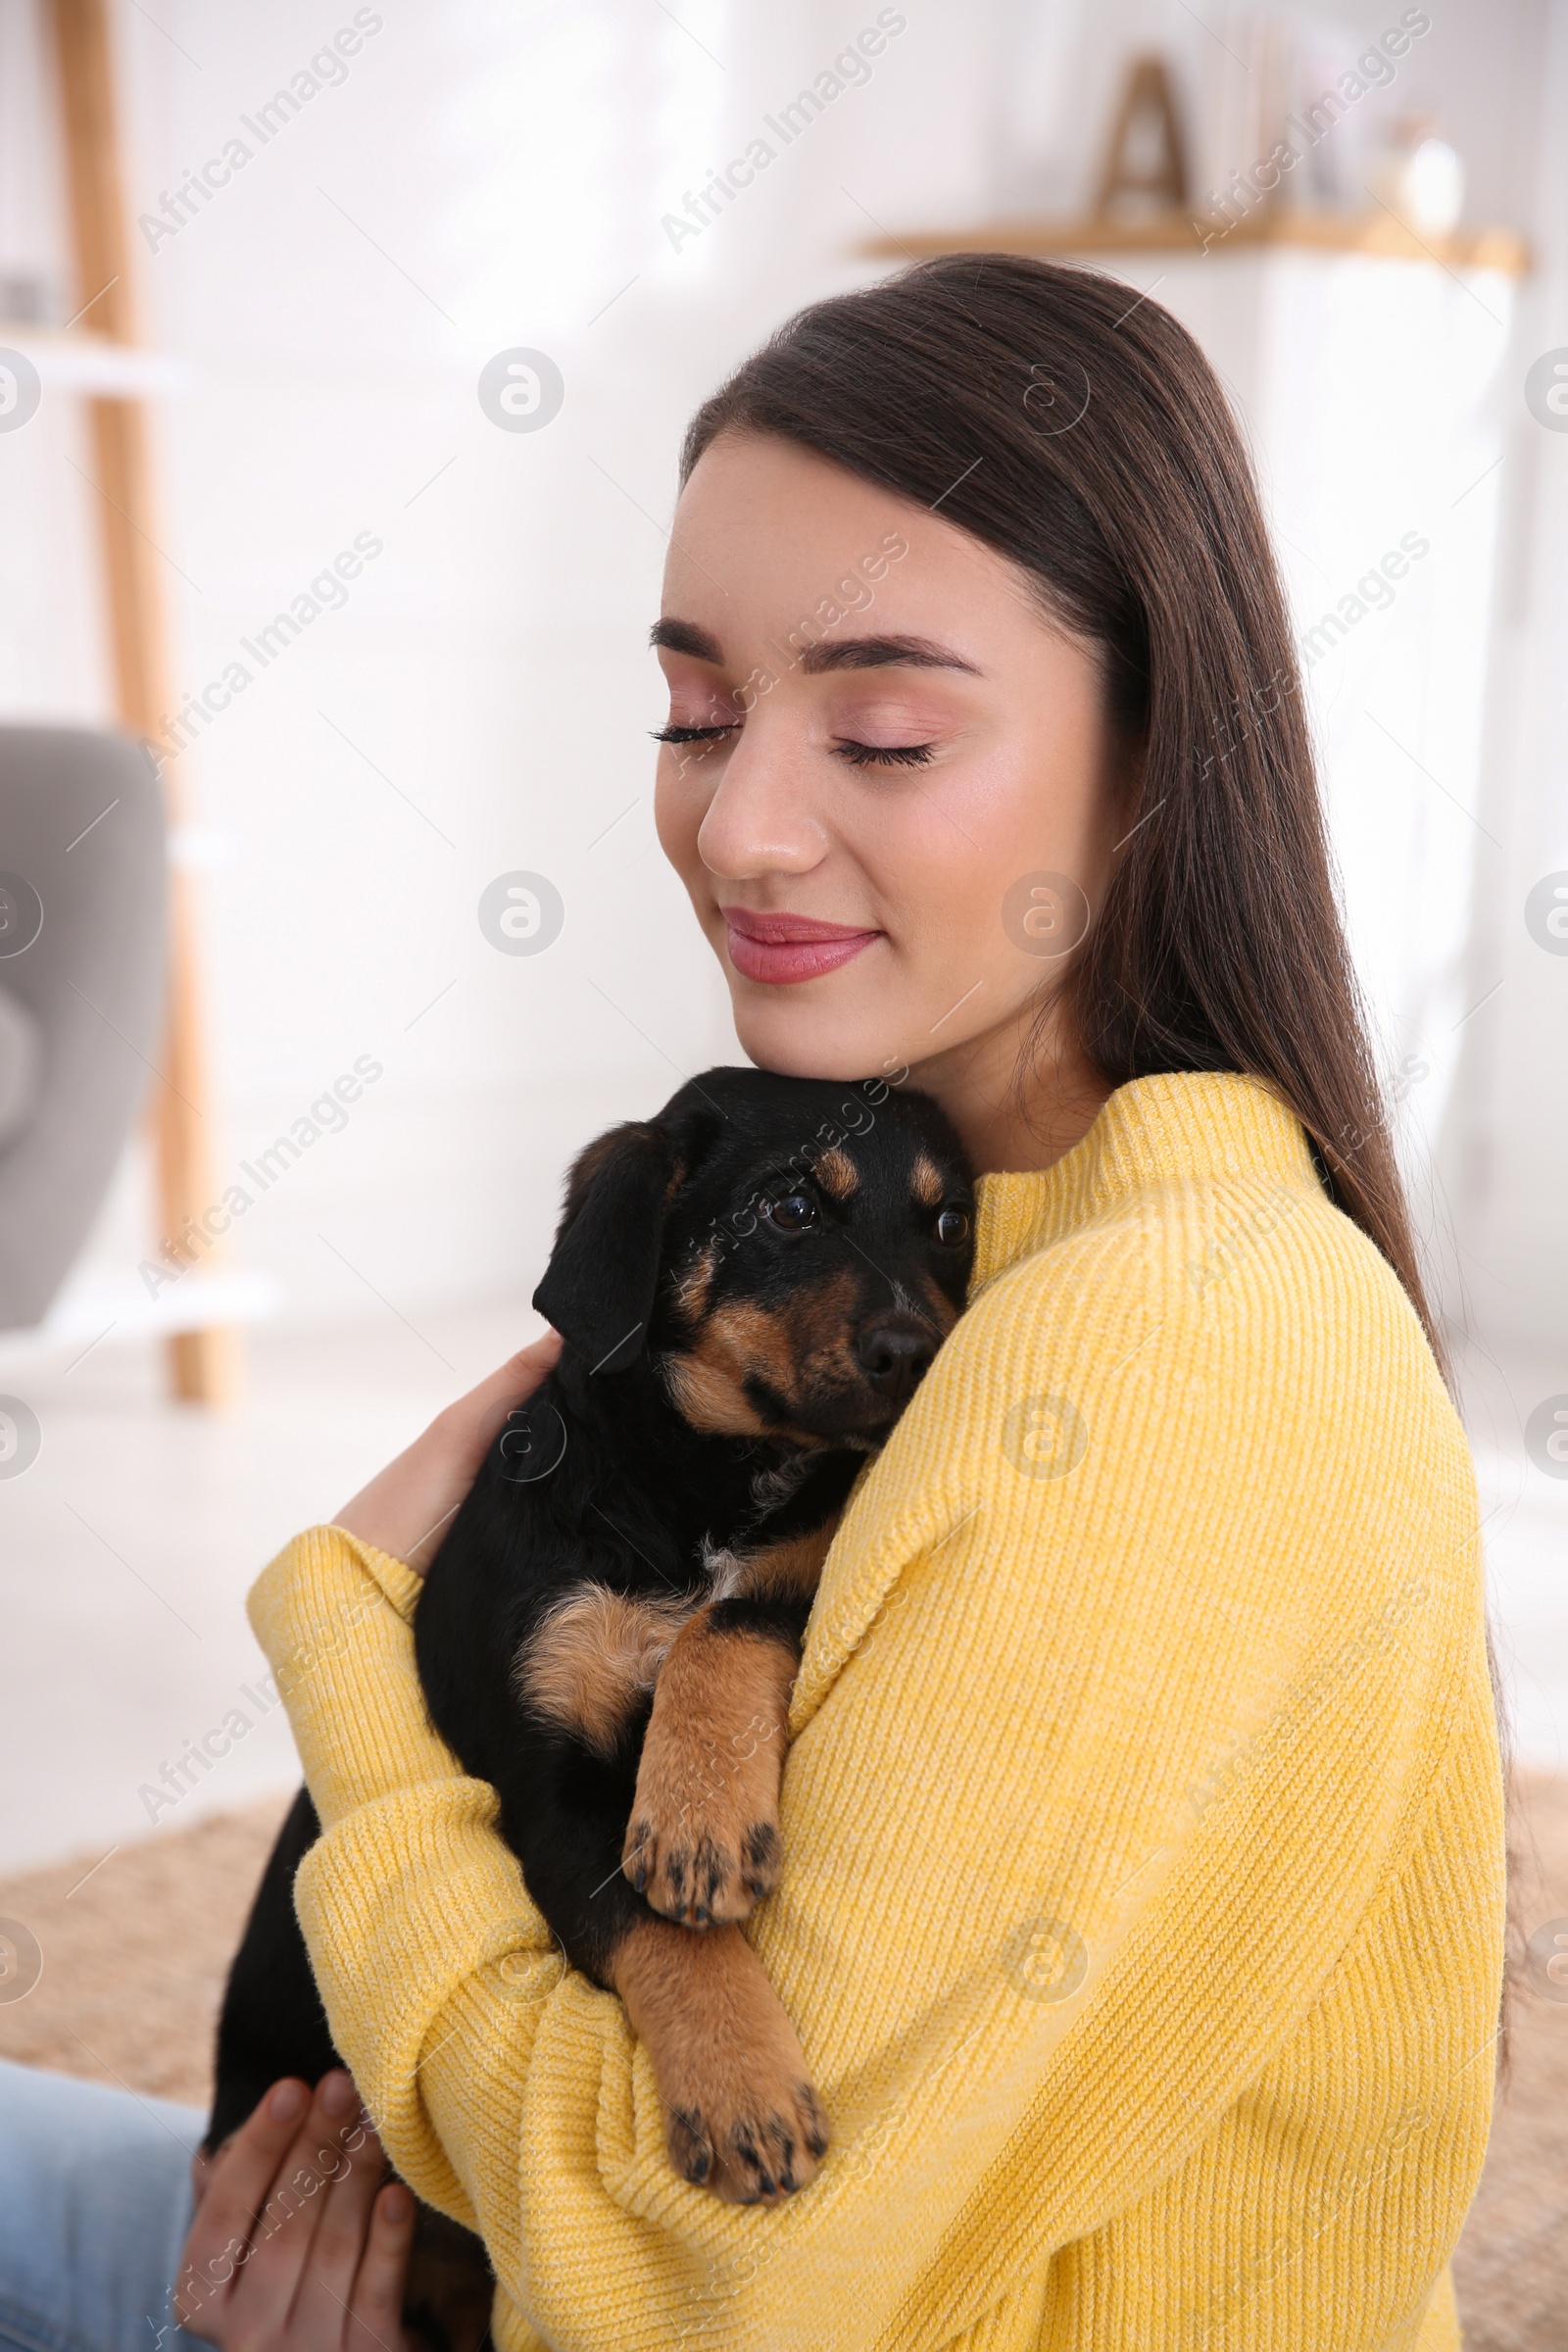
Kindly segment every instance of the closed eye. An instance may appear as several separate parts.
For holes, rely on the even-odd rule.
[[[934,742],[906,745],[873,746],[852,739],[837,739],[833,746],[835,753],[850,764],[860,767],[876,764],[910,766],[922,765],[928,762],[936,748]]]
[[[857,739],[839,738],[833,744],[834,753],[849,764],[859,767],[876,765],[911,767],[928,763],[937,748],[934,742],[908,745],[869,745]],[[673,724],[650,732],[654,740],[662,744],[680,745],[714,742],[739,731],[741,721],[700,726]]]

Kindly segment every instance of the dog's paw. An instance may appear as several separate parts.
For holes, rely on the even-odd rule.
[[[637,1793],[624,1839],[622,1865],[625,1876],[656,1911],[686,1926],[700,1928],[743,1921],[777,1883],[783,1850],[772,1807],[744,1819],[745,1799],[727,1806],[660,1789],[640,1772]]]
[[[786,1734],[778,1693],[749,1693],[740,1675],[731,1686],[710,1674],[706,1690],[677,1689],[677,1677],[662,1678],[644,1741],[622,1853],[624,1875],[656,1911],[686,1926],[702,1928],[742,1921],[776,1885],[783,1859],[777,1813]],[[708,1652],[724,1664],[727,1651],[712,1642]]]
[[[734,2203],[774,2203],[808,2185],[816,2175],[831,2136],[827,2116],[808,2076],[804,2055],[789,2018],[768,1987],[768,1997],[718,2004],[698,2022],[699,2030],[673,2054],[666,2048],[661,2070],[666,2114],[666,2142],[672,2163],[684,2178]]]
[[[741,1922],[777,1883],[781,1864],[778,1806],[796,1654],[789,1645],[755,1632],[715,1629],[709,1612],[700,1612],[684,1625],[660,1670],[621,1854],[624,1874],[655,1910],[691,1928]]]
[[[669,2157],[683,2178],[734,2203],[773,2202],[806,2186],[815,2177],[829,2141],[829,2122],[811,2083],[798,2034],[760,1962],[737,1926],[717,1926],[700,1936],[645,1914],[623,1937],[612,1960],[612,1976],[635,2032],[649,2052],[662,2107]]]
[[[829,2142],[830,2126],[810,2082],[803,2077],[750,2085],[740,2097],[717,2085],[699,2086],[687,2104],[668,2110],[666,2142],[672,2163],[688,2181],[709,2187],[727,2202],[775,2204],[808,2185],[815,2177]]]

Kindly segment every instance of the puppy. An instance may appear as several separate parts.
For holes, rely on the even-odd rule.
[[[466,1771],[497,1788],[501,1829],[569,1963],[620,1997],[651,2057],[677,2170],[733,2201],[774,2200],[812,2179],[829,2132],[794,2031],[739,1926],[779,1875],[778,1802],[789,1699],[821,1565],[855,1477],[883,1443],[963,1306],[972,1263],[973,1187],[956,1135],[931,1100],[873,1081],[847,1085],[719,1068],[687,1083],[658,1116],[600,1136],[573,1164],[553,1256],[533,1301],[564,1339],[557,1369],[501,1433],[431,1566],[415,1619],[416,1660],[431,1720]],[[231,1979],[220,2032],[216,2144],[282,2072],[315,2079],[336,2060],[292,1912],[292,1874],[318,1829],[304,1791],[274,1852]]]

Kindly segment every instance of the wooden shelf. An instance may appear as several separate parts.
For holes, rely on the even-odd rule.
[[[89,478],[95,487],[118,719],[124,731],[156,744],[175,697],[168,646],[167,590],[150,429],[142,393],[166,384],[169,365],[140,350],[134,273],[122,169],[111,25],[112,0],[53,0],[44,15],[53,29],[76,294],[102,333],[19,334],[40,375],[87,394]],[[206,1063],[204,996],[193,877],[176,866],[170,876],[167,918],[169,976],[165,1037],[150,1107],[157,1152],[159,1228],[166,1241],[205,1214],[216,1194]],[[167,1342],[172,1390],[180,1398],[220,1405],[234,1394],[238,1368],[237,1339],[229,1326],[205,1320],[172,1331]],[[185,812],[174,763],[164,761],[162,775],[170,825],[177,829]]]
[[[1422,238],[1391,214],[1351,215],[1335,211],[1258,207],[1227,231],[1213,235],[1205,251],[1211,255],[1277,246],[1335,253],[1436,262],[1445,268],[1487,269],[1521,277],[1530,266],[1525,239],[1512,229],[1494,227]],[[1198,258],[1211,220],[1174,210],[1141,217],[1090,217],[1062,220],[1016,219],[979,223],[964,229],[914,231],[873,239],[858,249],[864,256],[885,259],[988,251],[1053,257],[1144,252],[1187,252]]]
[[[95,398],[136,399],[179,389],[184,371],[175,360],[141,347],[74,330],[46,327],[30,321],[0,321],[0,347],[18,350],[36,365],[41,379],[57,387]]]

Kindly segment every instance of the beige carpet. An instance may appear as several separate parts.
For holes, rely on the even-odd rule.
[[[284,1799],[241,1813],[216,1816],[187,1830],[0,1881],[0,1937],[9,1920],[27,1930],[41,1953],[41,1975],[26,1997],[0,2003],[0,2058],[50,2068],[204,2107],[211,2097],[213,2041],[223,1984],[264,1862],[289,1800]]]
[[[1568,1997],[1552,1997],[1542,1989],[1546,1981],[1542,1960],[1527,1951],[1528,1940],[1553,1921],[1568,1923],[1568,1779],[1520,1774],[1511,1818],[1510,2058],[1507,2079],[1494,2112],[1487,2165],[1455,2257],[1454,2274],[1467,2352],[1563,2352],[1568,2345]]]
[[[211,1819],[186,1832],[0,1882],[0,1994],[6,1989],[5,1968],[29,1965],[29,1947],[8,1938],[7,1922],[21,1924],[42,1953],[42,1972],[25,1999],[0,2000],[0,2056],[205,2106],[210,2094],[212,2034],[226,1966],[284,1804]],[[1563,2352],[1568,2343],[1568,2003],[1543,1993],[1544,1971],[1522,1948],[1540,1927],[1568,1915],[1568,1780],[1520,1777],[1514,1825],[1516,1946],[1510,2081],[1497,2106],[1486,2172],[1454,2263],[1467,2352]]]

